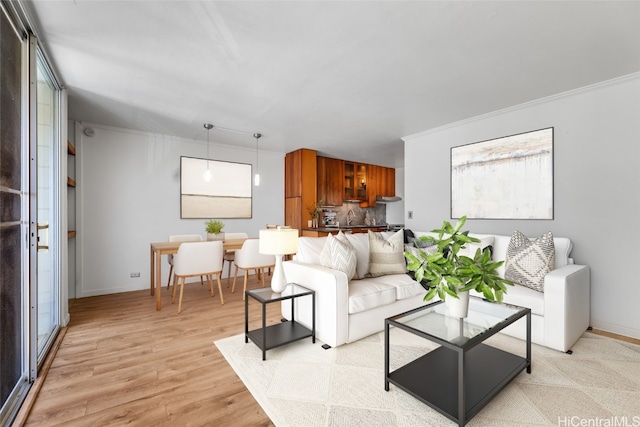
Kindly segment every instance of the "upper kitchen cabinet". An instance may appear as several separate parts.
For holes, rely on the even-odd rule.
[[[386,173],[386,183],[385,190],[383,196],[388,196],[392,197],[396,195],[395,192],[395,169],[393,168],[384,168]]]
[[[390,197],[395,196],[395,169],[374,165],[367,165],[367,190],[366,207],[372,207],[376,205],[376,198],[380,196],[385,197]]]
[[[325,205],[332,206],[341,206],[343,203],[343,190],[344,162],[343,160],[317,156],[317,191],[318,199],[323,200]]]
[[[354,162],[344,161],[344,201],[356,201],[360,202],[367,201],[367,169],[368,165]]]

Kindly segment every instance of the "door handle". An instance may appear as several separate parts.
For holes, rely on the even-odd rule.
[[[49,249],[48,242],[48,234],[49,224],[38,224],[37,227],[37,250],[47,250]],[[40,242],[41,242],[40,235],[40,230],[45,230],[45,238],[47,239],[43,239],[45,244],[41,245]]]

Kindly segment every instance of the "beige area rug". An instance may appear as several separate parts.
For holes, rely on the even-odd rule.
[[[379,333],[356,342],[327,350],[322,349],[320,341],[312,344],[310,338],[267,351],[267,361],[261,361],[261,351],[251,342],[244,344],[244,335],[238,335],[214,342],[226,359],[277,427],[347,426],[456,426],[454,422],[391,384],[389,393],[384,390],[384,333]],[[536,345],[532,345],[532,374],[522,372],[466,425],[471,426],[640,426],[640,346],[592,334],[586,332],[573,347],[574,354],[570,355]],[[391,371],[418,357],[436,346],[399,329],[391,329]],[[525,351],[524,341],[498,334],[486,341],[491,345],[523,356]]]

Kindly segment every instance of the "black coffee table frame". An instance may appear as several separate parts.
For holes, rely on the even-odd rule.
[[[266,360],[266,351],[273,348],[283,345],[308,337],[312,337],[312,342],[315,343],[315,291],[307,289],[300,285],[290,283],[286,285],[292,292],[287,295],[273,292],[270,288],[262,288],[247,290],[245,294],[245,344],[249,339],[257,345],[262,351],[262,360]],[[266,308],[268,304],[281,301],[291,299],[291,320],[268,326],[266,326]],[[294,305],[294,299],[306,296],[312,296],[312,330],[295,321]],[[249,297],[261,303],[262,309],[262,323],[261,328],[255,330],[249,331]]]
[[[462,426],[474,416],[498,393],[523,370],[531,371],[531,309],[513,306],[517,311],[502,321],[474,337],[453,342],[403,324],[398,319],[430,309],[443,302],[439,301],[423,307],[385,319],[385,390],[389,391],[389,383],[393,384]],[[390,344],[389,329],[391,325],[437,343],[440,347],[390,373]],[[495,348],[482,343],[487,339],[506,327],[525,316],[527,333],[525,358]],[[462,331],[464,319],[459,319]],[[493,304],[487,301],[482,302],[486,304]]]

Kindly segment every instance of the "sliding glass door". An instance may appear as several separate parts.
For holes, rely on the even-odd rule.
[[[58,242],[60,237],[59,228],[59,191],[56,179],[59,167],[58,116],[58,94],[52,77],[40,54],[36,57],[37,69],[37,215],[37,339],[38,365],[42,360],[59,327],[59,276],[58,271],[59,261]]]
[[[28,299],[28,265],[29,255],[26,238],[28,230],[28,212],[24,189],[28,182],[27,175],[28,167],[25,167],[26,150],[24,126],[25,121],[24,112],[23,70],[26,43],[3,9],[0,12],[0,208],[0,258],[2,265],[0,271],[0,355],[0,425],[4,425],[13,415],[16,406],[21,401],[28,390],[28,349],[24,334],[29,322],[26,308]]]
[[[63,126],[60,107],[61,89],[38,47],[37,40],[26,27],[23,12],[17,3],[0,1],[0,289],[0,425],[10,425],[18,412],[60,327],[60,320],[63,304],[60,284],[62,259],[61,249],[67,240],[61,241],[61,195],[67,180],[61,178],[61,174],[62,132]]]

